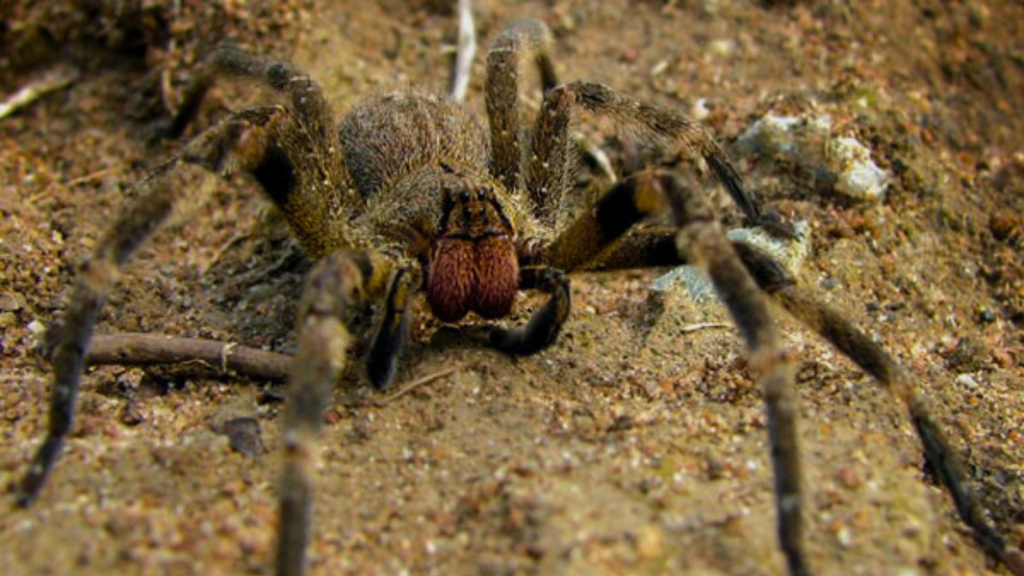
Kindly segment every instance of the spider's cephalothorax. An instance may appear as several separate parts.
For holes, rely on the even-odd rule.
[[[424,265],[425,289],[431,309],[440,320],[456,322],[472,311],[488,320],[507,316],[518,290],[519,272],[515,243],[517,228],[523,214],[505,209],[517,201],[487,172],[488,152],[486,133],[465,108],[439,96],[418,92],[396,92],[365,102],[347,114],[340,126],[346,164],[350,167],[355,187],[367,201],[367,212],[358,222],[376,244],[391,243]]]
[[[780,545],[792,575],[809,574],[804,550],[800,472],[792,360],[783,348],[765,305],[766,296],[826,338],[894,393],[905,404],[929,463],[948,488],[960,514],[981,544],[1019,575],[1024,575],[1024,561],[989,525],[976,499],[963,481],[954,454],[909,375],[870,338],[800,287],[783,267],[758,250],[726,239],[707,204],[674,174],[646,171],[620,181],[566,223],[556,216],[571,180],[570,124],[577,110],[609,116],[706,163],[742,210],[748,222],[788,230],[764,214],[723,151],[704,127],[676,111],[639,101],[601,85],[583,82],[559,84],[549,55],[550,33],[539,21],[519,21],[502,30],[488,55],[486,97],[490,136],[463,107],[440,97],[414,92],[387,94],[354,107],[337,123],[325,98],[311,78],[289,65],[232,48],[218,49],[198,72],[167,132],[176,137],[188,126],[213,80],[224,76],[264,85],[281,96],[277,103],[238,111],[200,134],[138,184],[140,198],[113,226],[84,267],[70,301],[53,357],[54,377],[48,434],[21,483],[17,498],[25,506],[38,495],[72,425],[84,356],[97,315],[120,269],[134,250],[168,216],[176,196],[169,175],[184,161],[222,171],[235,167],[251,173],[282,212],[307,253],[319,262],[309,276],[299,308],[299,332],[285,416],[285,452],[276,563],[278,575],[293,576],[303,573],[310,531],[316,442],[333,385],[345,367],[352,337],[345,323],[351,312],[379,304],[366,367],[371,381],[380,388],[392,381],[408,333],[411,295],[423,291],[434,315],[452,323],[472,312],[487,320],[507,316],[518,290],[540,290],[549,296],[522,328],[490,327],[488,344],[511,354],[531,354],[553,344],[570,311],[569,272],[681,264],[689,256],[706,269],[750,349],[750,365],[763,384],[774,473]],[[530,130],[520,127],[519,74],[530,63],[539,69],[545,96]],[[643,217],[670,206],[675,227],[635,226]]]

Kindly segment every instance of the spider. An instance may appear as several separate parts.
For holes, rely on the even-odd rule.
[[[609,116],[706,164],[751,223],[788,235],[788,225],[761,208],[718,143],[702,125],[673,110],[639,101],[602,85],[584,82],[560,83],[550,56],[551,34],[542,22],[526,20],[510,23],[494,40],[487,59],[486,102],[490,136],[465,108],[443,97],[415,91],[395,92],[367,100],[346,113],[338,124],[319,86],[294,66],[228,46],[217,49],[198,71],[166,133],[178,137],[195,117],[206,92],[219,79],[228,78],[261,85],[278,95],[278,102],[240,110],[199,134],[137,184],[140,199],[119,218],[82,269],[67,310],[53,357],[54,377],[47,435],[18,487],[18,502],[26,507],[38,496],[71,428],[84,359],[97,315],[126,260],[171,212],[176,198],[169,176],[185,162],[223,173],[238,170],[250,173],[284,215],[306,253],[318,262],[307,278],[299,308],[297,353],[293,361],[284,419],[284,466],[281,476],[276,571],[282,576],[303,574],[312,521],[315,452],[333,386],[345,368],[354,337],[349,328],[355,312],[376,310],[365,369],[372,384],[381,390],[392,382],[408,335],[413,296],[422,291],[435,317],[452,324],[472,313],[488,321],[509,315],[518,290],[541,290],[548,298],[523,327],[486,327],[486,344],[511,355],[531,355],[553,344],[571,311],[568,273],[698,263],[707,271],[749,348],[750,366],[763,385],[774,474],[779,545],[793,576],[811,573],[803,545],[802,499],[792,358],[783,348],[767,307],[767,296],[825,338],[883,384],[906,406],[928,461],[950,493],[960,515],[981,545],[1018,575],[1024,575],[1024,561],[989,524],[961,476],[956,457],[911,378],[885,351],[838,313],[812,298],[784,267],[754,247],[726,239],[711,208],[678,173],[645,169],[615,184],[566,224],[557,221],[574,163],[569,128],[578,111]],[[538,69],[545,95],[531,130],[520,126],[520,75],[529,65]],[[673,227],[642,226],[647,216],[670,211]]]

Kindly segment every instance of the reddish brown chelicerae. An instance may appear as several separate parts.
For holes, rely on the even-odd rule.
[[[514,300],[518,282],[519,268],[513,244],[506,236],[490,236],[474,240],[459,238],[448,238],[439,240],[431,258],[427,288],[428,301],[434,314],[444,322],[456,322],[472,311],[487,319],[499,318],[508,314]]]

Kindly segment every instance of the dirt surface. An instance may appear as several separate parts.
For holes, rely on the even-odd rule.
[[[556,33],[556,64],[564,78],[596,80],[662,104],[700,113],[728,147],[751,187],[787,215],[809,221],[811,252],[798,277],[822,298],[845,311],[906,365],[924,389],[999,530],[1016,546],[1024,545],[1024,229],[1024,122],[1024,7],[1018,2],[757,2],[737,0],[627,3],[626,1],[477,2],[481,53],[502,24],[519,15],[543,18]],[[694,304],[679,291],[654,300],[648,293],[655,271],[573,277],[574,312],[558,343],[539,355],[515,360],[472,345],[417,306],[413,340],[398,385],[447,369],[455,370],[380,408],[357,365],[340,387],[326,427],[311,558],[313,574],[780,574],[762,398],[746,367],[734,329],[686,330],[693,323],[729,321],[719,304]],[[362,95],[411,84],[446,90],[457,23],[447,2],[210,3],[54,3],[12,2],[0,11],[0,88],[8,95],[57,66],[78,72],[77,80],[0,123],[0,487],[15,482],[42,437],[49,389],[48,369],[35,350],[46,326],[59,317],[77,266],[131,195],[131,185],[178,143],[146,144],[150,125],[173,109],[194,61],[223,37],[294,60],[325,87],[340,114]],[[0,572],[7,574],[226,574],[271,572],[279,457],[279,388],[243,379],[105,366],[87,371],[73,435],[40,501],[28,510],[0,507]],[[804,454],[809,558],[818,574],[1005,574],[968,535],[949,499],[924,464],[919,443],[901,405],[853,365],[779,312],[786,345],[798,355],[801,447]],[[306,263],[252,182],[187,169],[179,173],[181,201],[175,216],[132,261],[101,316],[98,332],[142,331],[211,338],[291,352],[294,305]],[[733,144],[769,111],[805,117],[829,114],[834,134],[856,137],[893,178],[883,201],[864,205],[842,197],[812,149],[805,157],[775,156]],[[204,111],[200,124],[254,96],[224,91]],[[468,99],[482,113],[483,65],[479,53]],[[247,455],[230,447],[227,428],[248,436]],[[724,194],[713,192],[727,222],[739,220]],[[521,322],[538,299],[525,296],[513,320]],[[251,418],[260,424],[262,443],[251,436]]]

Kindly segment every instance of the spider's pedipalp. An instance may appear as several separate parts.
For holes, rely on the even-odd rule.
[[[527,355],[539,352],[553,343],[569,315],[571,306],[569,280],[560,270],[546,266],[531,266],[523,268],[520,272],[520,290],[537,289],[550,294],[548,301],[532,315],[526,326],[515,328],[494,328],[490,334],[490,342],[492,346],[504,352],[514,355]]]

